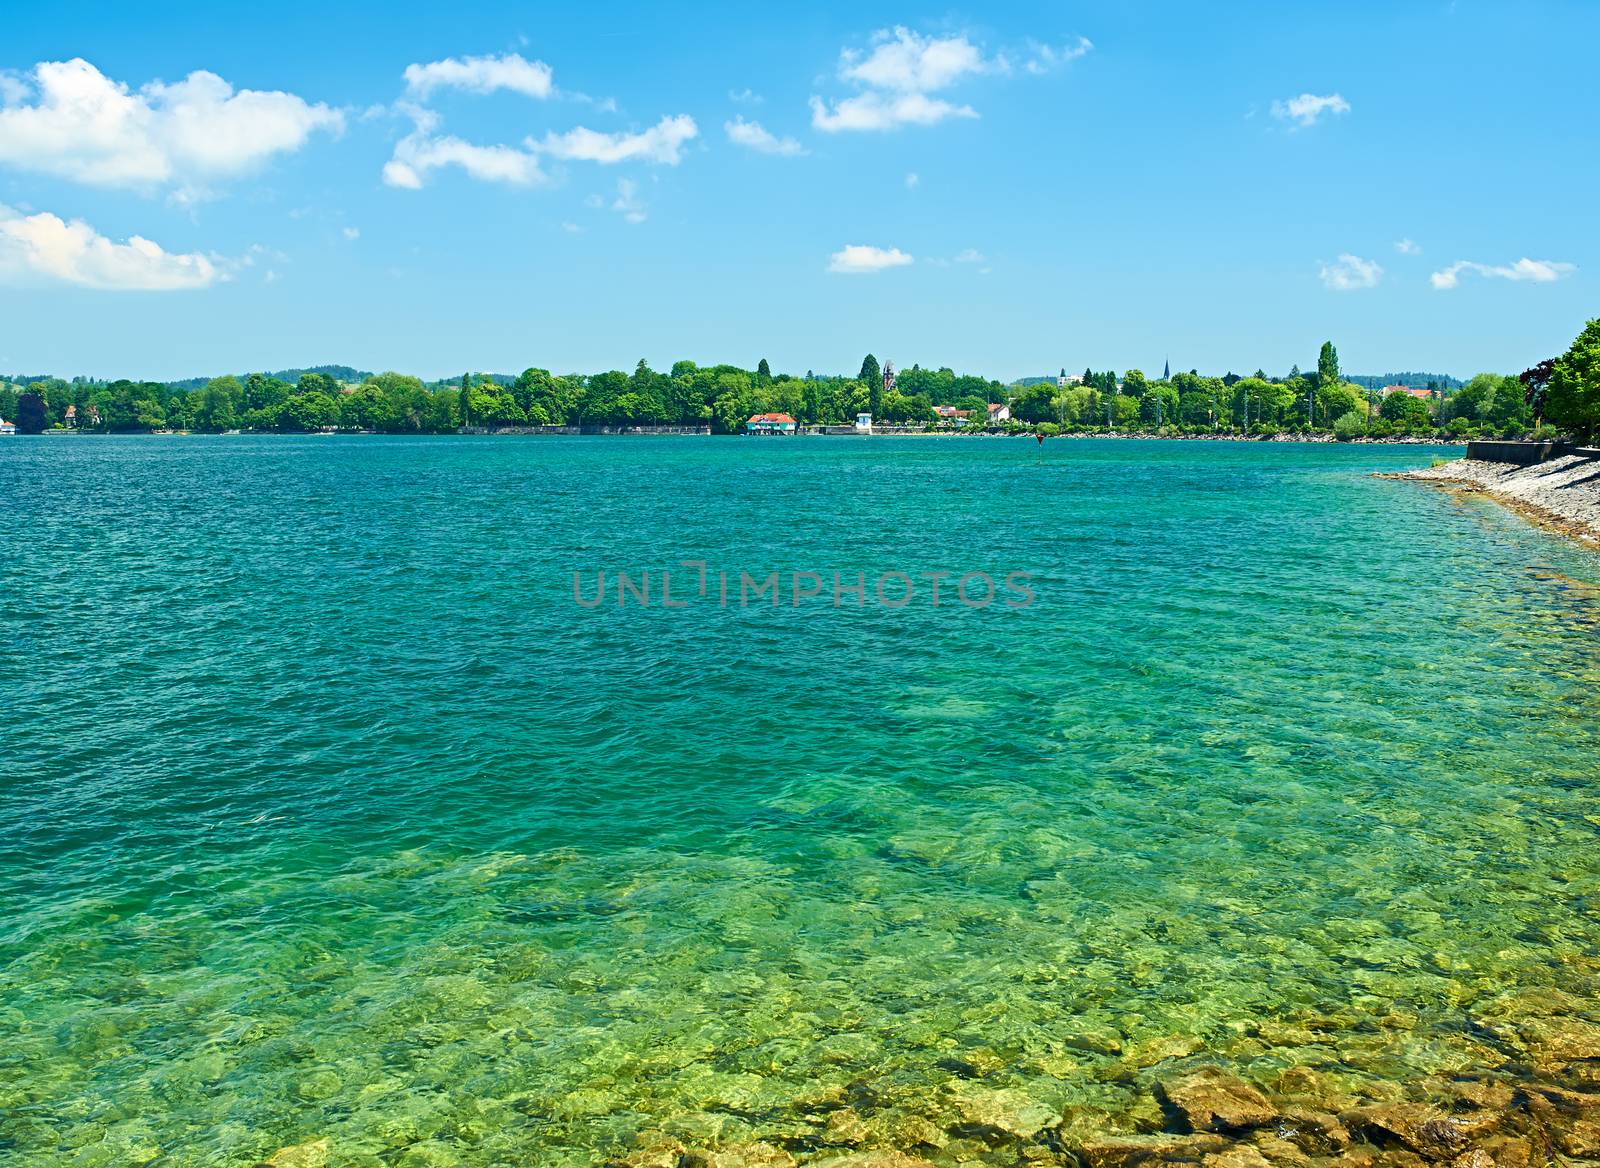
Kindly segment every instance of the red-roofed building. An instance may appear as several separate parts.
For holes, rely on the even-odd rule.
[[[937,405],[932,408],[940,419],[957,420],[964,420],[970,418],[972,411],[959,409],[951,405]]]
[[[1431,400],[1435,395],[1435,391],[1423,388],[1401,385],[1392,385],[1381,388],[1382,396],[1386,398],[1396,392],[1404,393],[1409,396],[1423,400]]]
[[[797,430],[797,422],[793,417],[785,413],[763,413],[751,416],[745,424],[745,433],[750,434],[795,434]]]

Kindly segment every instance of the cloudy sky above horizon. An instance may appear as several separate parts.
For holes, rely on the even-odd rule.
[[[461,370],[592,370],[689,359],[851,372],[865,353],[1009,378],[1069,367],[1285,371],[1332,337],[1351,372],[1517,370],[1562,348],[1596,310],[1593,196],[1600,167],[1586,49],[1600,38],[1600,10],[1580,3],[1361,3],[1196,9],[1175,3],[1024,4],[956,10],[825,3],[791,15],[720,4],[678,9],[456,3],[445,10],[343,4],[337,13],[293,1],[243,15],[180,2],[152,11],[72,3],[9,14],[0,77],[0,371],[160,377],[331,362],[440,375]]]

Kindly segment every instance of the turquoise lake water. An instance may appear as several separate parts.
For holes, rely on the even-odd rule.
[[[1599,1021],[1600,559],[1480,500],[1371,476],[1459,453],[1445,448],[1085,441],[195,438],[0,441],[7,533],[0,547],[0,1162],[32,1165],[248,1165],[286,1145],[327,1138],[334,1165],[589,1165],[656,1128],[703,1147],[767,1138],[807,1158],[837,1143],[840,1099],[868,1126],[865,1142],[970,1158],[975,1092],[1027,1100],[1086,1129],[1156,1126],[1148,1079],[1162,1059],[1206,1058],[1258,1078],[1305,1063],[1357,1086],[1407,1081],[1493,1059],[1485,1025],[1527,993],[1558,993]],[[1032,605],[975,607],[927,603],[925,572],[1029,573]],[[718,573],[818,572],[828,591],[795,604],[718,604]],[[664,571],[686,607],[578,606],[598,573]],[[879,605],[871,581],[900,571],[919,589],[903,608]],[[868,579],[867,604],[832,606],[832,572]]]

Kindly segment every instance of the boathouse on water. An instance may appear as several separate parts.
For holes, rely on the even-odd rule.
[[[750,434],[795,434],[797,430],[797,420],[785,413],[764,413],[751,416],[745,424],[745,433]]]

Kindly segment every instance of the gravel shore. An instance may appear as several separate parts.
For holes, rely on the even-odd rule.
[[[1600,543],[1600,458],[1586,455],[1570,455],[1527,467],[1464,459],[1393,476],[1480,491],[1530,517],[1590,543]]]

